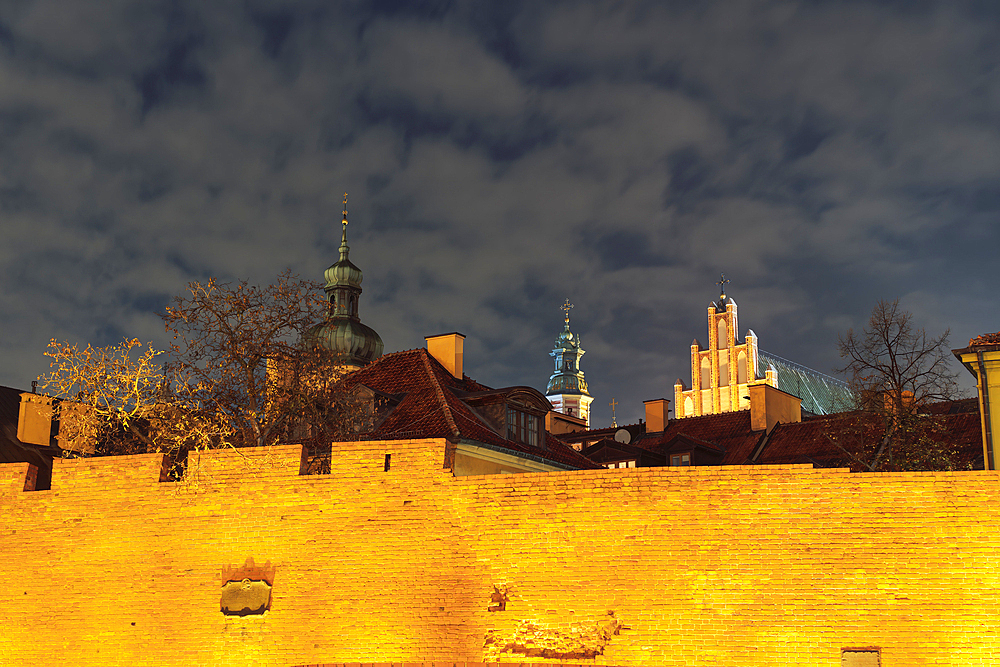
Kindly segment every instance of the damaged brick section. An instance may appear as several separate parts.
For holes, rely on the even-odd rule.
[[[491,595],[491,603],[488,607],[488,612],[505,611],[506,604],[509,600],[508,593],[506,586],[499,586],[494,585],[494,591]]]
[[[499,636],[493,629],[487,632],[484,644],[485,653],[484,658],[489,661],[499,661],[501,654],[515,654],[527,657],[538,657],[554,659],[589,659],[602,654],[612,636],[618,635],[623,626],[622,622],[614,617],[614,612],[609,612],[607,618],[585,628],[575,627],[569,632],[547,629],[529,621],[522,621],[516,629],[512,637]]]

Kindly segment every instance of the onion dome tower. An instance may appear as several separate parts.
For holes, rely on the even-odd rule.
[[[555,360],[555,371],[548,381],[546,396],[552,404],[555,411],[571,416],[584,419],[589,429],[590,423],[590,406],[594,399],[589,394],[584,374],[579,367],[579,360],[585,352],[581,346],[580,338],[570,331],[569,311],[573,306],[568,299],[560,308],[565,312],[564,328],[555,342],[554,348],[550,354]]]
[[[346,369],[355,370],[364,366],[383,354],[383,342],[377,332],[361,322],[358,313],[358,304],[361,291],[362,271],[349,260],[349,247],[347,243],[347,193],[344,198],[342,242],[339,249],[340,258],[325,271],[326,283],[324,287],[329,303],[329,311],[325,321],[312,327],[305,335],[306,340],[314,340],[328,349],[341,354]]]

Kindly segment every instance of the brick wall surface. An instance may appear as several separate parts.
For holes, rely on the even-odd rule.
[[[533,663],[573,665],[839,665],[844,647],[880,647],[882,665],[1000,665],[998,622],[1000,479],[997,472],[857,474],[799,466],[624,469],[454,478],[446,468],[444,440],[337,443],[330,475],[301,475],[302,450],[299,446],[205,454],[199,484],[193,488],[162,480],[162,455],[55,461],[51,491],[25,491],[26,464],[0,464],[0,552],[5,570],[0,592],[0,666],[236,665]],[[274,568],[271,607],[263,615],[227,616],[219,612],[223,569],[243,566],[247,558]]]

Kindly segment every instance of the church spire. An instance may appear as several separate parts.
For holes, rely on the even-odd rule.
[[[583,372],[579,369],[579,362],[584,352],[579,337],[573,334],[570,329],[569,311],[575,306],[568,299],[559,307],[564,313],[564,328],[558,337],[550,354],[555,360],[555,372],[551,375],[547,387],[546,396],[553,405],[553,409],[567,415],[584,419],[589,427],[590,405],[593,400],[588,391]]]
[[[329,303],[328,317],[325,322],[312,327],[307,335],[329,349],[340,353],[345,359],[345,365],[358,368],[382,355],[383,343],[377,332],[361,323],[359,315],[359,299],[362,292],[361,284],[363,279],[363,272],[350,261],[347,240],[347,193],[344,197],[342,219],[342,240],[339,250],[340,258],[325,271],[326,283],[324,287]]]
[[[348,215],[347,206],[348,193],[345,193],[343,202],[342,233],[342,242],[340,248],[340,255],[341,261],[348,260],[349,248],[347,244],[347,230],[348,222],[347,213]]]

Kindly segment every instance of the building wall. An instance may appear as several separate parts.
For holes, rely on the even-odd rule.
[[[854,474],[809,466],[649,468],[455,477],[443,466],[444,440],[337,443],[330,475],[302,476],[300,446],[205,455],[195,491],[161,480],[162,455],[56,461],[50,491],[23,491],[28,464],[0,464],[0,548],[6,569],[1,594],[0,665],[302,665],[310,663],[488,661],[618,665],[784,665],[839,666],[844,647],[881,647],[883,666],[998,664],[1000,657],[996,593],[1000,583],[1000,472]],[[219,609],[222,568],[242,565],[248,557],[275,568],[271,608],[261,616],[223,616]],[[257,467],[245,473],[243,455]]]

